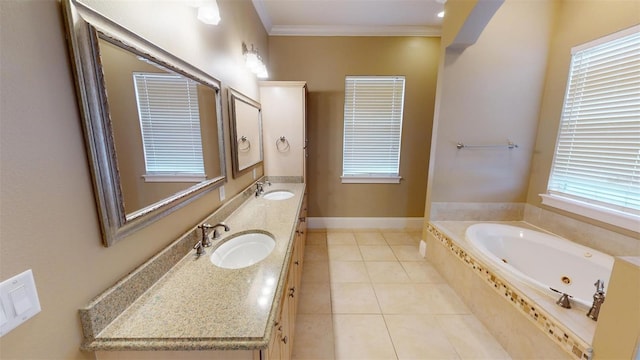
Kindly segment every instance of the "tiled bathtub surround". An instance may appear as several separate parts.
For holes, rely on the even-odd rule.
[[[431,204],[430,220],[435,221],[443,221],[447,220],[452,221],[518,221],[523,219],[525,205],[522,203],[469,203],[447,202],[435,202]]]
[[[523,221],[570,240],[614,256],[640,256],[640,235],[634,235],[628,236],[594,225],[528,204],[520,203],[469,203],[447,202],[433,202],[431,206],[430,221]],[[640,233],[640,224],[637,229]]]
[[[228,270],[215,267],[209,260],[210,249],[204,257],[197,260],[190,254],[200,232],[191,231],[101,295],[80,311],[85,333],[85,340],[82,347],[87,350],[195,350],[218,349],[253,349],[266,346],[269,340],[271,320],[275,317],[274,294],[280,294],[284,277],[282,269],[288,259],[291,240],[304,190],[304,184],[274,184],[271,189],[284,189],[294,192],[295,196],[291,201],[275,202],[260,198],[253,198],[253,188],[249,187],[222,207],[206,220],[212,224],[224,220],[231,228],[231,232],[223,234],[222,240],[245,230],[263,230],[272,233],[276,240],[276,247],[271,255],[258,264],[244,269]],[[266,283],[272,284],[265,299],[259,299]],[[260,301],[256,304],[248,303],[248,299]]]
[[[640,234],[635,237],[628,236],[577,220],[571,218],[560,214],[527,204],[525,208],[524,219],[527,223],[540,227],[557,235],[614,256],[640,256]],[[638,224],[638,231],[640,231],[640,224]]]
[[[596,325],[585,316],[585,308],[562,309],[555,305],[553,300],[531,288],[524,286],[517,287],[505,279],[503,275],[478,260],[466,248],[463,241],[465,228],[476,222],[462,222],[448,221],[429,223],[427,231],[431,237],[427,252],[438,269],[449,268],[442,273],[457,291],[461,291],[461,297],[467,301],[472,310],[492,322],[493,332],[498,332],[508,351],[515,357],[562,357],[553,346],[545,346],[544,335],[566,351],[565,357],[570,356],[574,359],[590,359],[592,351],[590,345]],[[522,314],[543,332],[532,331],[531,326],[521,321],[516,313]],[[509,224],[524,227],[532,227],[522,221]],[[504,326],[498,324],[493,318],[500,318]],[[504,299],[513,306],[504,308]],[[535,347],[530,344],[535,343]]]

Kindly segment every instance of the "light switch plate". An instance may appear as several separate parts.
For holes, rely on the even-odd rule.
[[[22,273],[0,283],[0,322],[0,338],[15,328],[41,311],[41,309],[34,280],[32,271],[30,269]]]
[[[7,316],[6,318],[6,313],[4,310],[4,308],[0,302],[0,327],[8,322]]]
[[[254,168],[252,172],[253,176],[254,181],[257,177],[257,170]]]
[[[225,199],[225,190],[224,185],[219,188],[219,197],[220,201],[224,201]]]

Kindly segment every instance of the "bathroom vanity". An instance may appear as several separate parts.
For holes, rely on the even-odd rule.
[[[98,359],[154,358],[261,359],[288,359],[291,355],[306,235],[306,208],[305,185],[301,183],[275,183],[264,186],[265,193],[255,197],[255,185],[249,187],[204,221],[212,225],[223,220],[231,229],[221,233],[220,239],[215,239],[204,255],[197,257],[192,247],[201,235],[200,229],[195,228],[101,295],[80,311],[85,335],[82,349],[95,352]],[[253,265],[234,269],[221,268],[213,264],[210,257],[220,245],[243,234],[255,232],[270,235],[275,241],[275,246],[267,257]],[[270,200],[268,195],[276,191],[291,193],[290,198]],[[165,275],[151,283],[146,279],[164,267],[168,269]],[[175,258],[173,266],[165,264]],[[187,251],[179,258],[179,251]]]

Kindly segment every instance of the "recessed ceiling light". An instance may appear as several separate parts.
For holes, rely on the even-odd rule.
[[[437,16],[439,18],[443,18],[445,14],[445,11],[442,11],[438,13]]]

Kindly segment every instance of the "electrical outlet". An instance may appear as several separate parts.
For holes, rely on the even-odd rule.
[[[257,177],[257,170],[254,168],[252,172],[253,176],[254,181]]]
[[[224,185],[219,188],[219,197],[220,201],[224,201],[225,199],[225,190]]]

